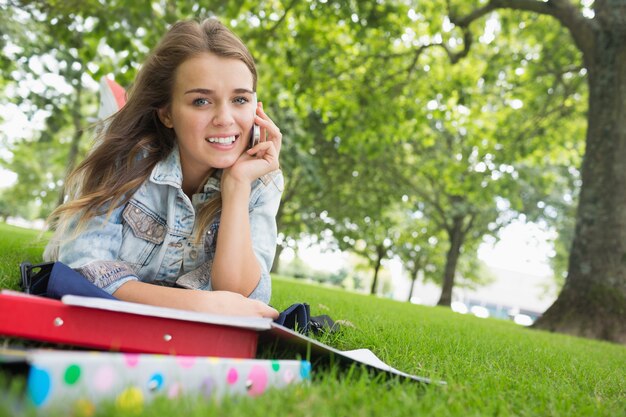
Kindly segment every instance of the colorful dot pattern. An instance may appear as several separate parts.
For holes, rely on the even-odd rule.
[[[270,387],[280,388],[292,384],[310,380],[311,366],[309,361],[282,360],[232,359],[208,357],[173,356],[100,352],[50,351],[33,351],[28,358],[31,365],[27,385],[28,396],[35,406],[42,409],[51,405],[67,406],[81,415],[92,415],[96,404],[103,399],[113,399],[116,407],[121,411],[140,414],[145,403],[158,395],[174,398],[184,395],[200,395],[206,397],[220,397],[226,395],[245,395],[254,397],[263,394]]]

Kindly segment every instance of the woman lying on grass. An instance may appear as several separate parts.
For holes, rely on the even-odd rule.
[[[270,270],[276,247],[276,215],[282,191],[283,178],[279,168],[281,132],[256,101],[257,74],[253,58],[241,40],[215,19],[201,22],[183,21],[172,26],[140,69],[125,105],[107,121],[92,151],[68,179],[69,200],[52,213],[51,222],[56,229],[55,235],[46,249],[45,258],[64,262],[102,289],[122,300],[218,314],[277,317],[277,311],[267,305],[271,294]],[[254,123],[260,127],[261,142],[251,147],[250,141]]]

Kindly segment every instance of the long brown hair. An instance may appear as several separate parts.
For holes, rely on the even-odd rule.
[[[94,216],[111,213],[115,208],[127,203],[135,192],[148,177],[155,165],[169,154],[174,147],[176,139],[174,130],[163,125],[158,116],[158,110],[170,104],[177,68],[185,61],[202,53],[209,52],[221,57],[237,59],[243,61],[252,73],[254,90],[256,91],[257,75],[253,57],[240,39],[216,19],[211,18],[200,22],[190,20],[177,22],[171,27],[145,61],[128,93],[127,101],[122,109],[105,122],[109,125],[102,129],[94,147],[88,155],[67,178],[68,201],[59,207],[50,215],[49,223],[58,230],[65,229],[72,221],[72,229],[79,230]],[[221,197],[219,194],[200,208],[197,217],[196,236],[198,240],[221,207]]]

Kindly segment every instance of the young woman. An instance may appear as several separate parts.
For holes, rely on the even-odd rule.
[[[277,317],[277,311],[267,305],[271,294],[270,268],[275,253],[276,233],[275,217],[281,196],[283,180],[278,161],[282,137],[279,129],[256,102],[257,74],[253,58],[239,38],[216,20],[182,21],[172,26],[142,66],[121,110],[108,119],[93,150],[69,177],[67,183],[71,198],[50,216],[56,232],[46,251],[45,258],[63,262],[78,271],[93,283],[122,300],[220,314]],[[250,149],[250,138],[254,123],[260,127],[261,141]]]

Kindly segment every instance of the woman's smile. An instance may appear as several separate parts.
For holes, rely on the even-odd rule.
[[[205,138],[206,141],[210,143],[224,145],[230,145],[234,143],[238,137],[238,135],[231,135],[229,136],[221,136],[211,137]]]

